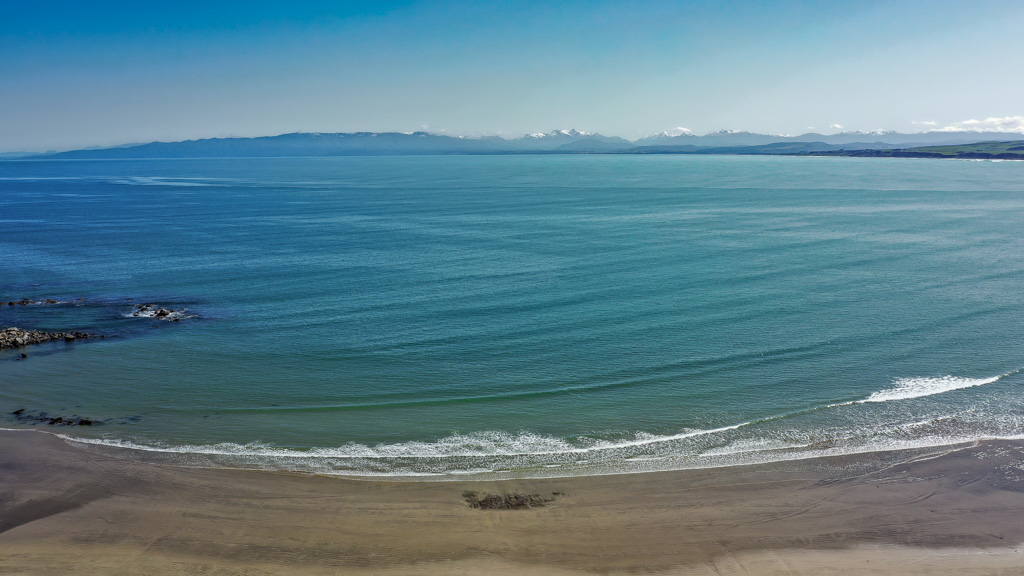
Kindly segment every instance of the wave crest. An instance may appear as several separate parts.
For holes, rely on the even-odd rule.
[[[894,381],[895,387],[875,392],[859,403],[873,403],[924,397],[961,389],[979,386],[996,382],[1008,374],[987,378],[968,378],[949,375],[937,377],[899,378]]]

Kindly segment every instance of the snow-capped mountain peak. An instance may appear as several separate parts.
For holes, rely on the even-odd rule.
[[[847,131],[838,134],[845,135],[865,136],[868,135],[879,136],[884,135],[897,134],[898,132],[892,130],[876,129],[877,130],[865,131]]]
[[[724,129],[709,133],[704,136],[719,136],[724,135],[747,134],[751,134],[750,132],[742,130],[733,130]]]
[[[551,132],[547,133],[540,132],[527,134],[526,137],[533,138],[546,138],[568,136],[568,137],[577,138],[591,136],[592,133],[581,131],[574,129],[565,130],[564,128],[559,130],[552,130]]]
[[[647,138],[673,138],[681,136],[696,136],[696,134],[690,129],[682,127],[677,127],[671,130],[658,132],[650,135]]]

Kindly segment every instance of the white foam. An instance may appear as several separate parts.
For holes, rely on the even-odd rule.
[[[144,186],[167,186],[190,187],[205,187],[224,186],[221,184],[211,183],[207,181],[199,179],[194,179],[163,177],[140,177],[113,178],[107,181],[116,184]]]
[[[768,442],[759,450],[742,442],[724,449],[705,452],[591,461],[584,459],[571,459],[560,465],[554,462],[497,462],[492,466],[469,465],[464,461],[445,458],[423,465],[412,465],[408,462],[383,463],[379,466],[368,466],[362,461],[345,465],[325,455],[333,450],[296,451],[255,445],[182,446],[166,447],[145,446],[125,441],[88,439],[55,434],[72,443],[89,444],[154,452],[170,453],[178,465],[205,467],[274,470],[288,470],[336,476],[385,478],[394,480],[409,479],[431,479],[441,481],[469,476],[487,479],[556,477],[650,472],[699,468],[703,469],[809,459],[823,457],[914,449],[948,447],[986,440],[1024,440],[1024,433],[1006,434],[952,435],[929,435],[913,439],[888,438],[881,441],[857,442],[817,448],[806,445],[786,445]],[[210,457],[217,454],[228,455],[227,459]],[[188,458],[197,455],[207,456],[199,459]]]
[[[956,390],[985,385],[998,381],[1007,374],[988,378],[969,378],[952,376],[907,378],[901,378],[894,380],[895,387],[875,392],[857,403],[874,403],[908,399],[934,395]]]
[[[188,309],[168,310],[162,317],[157,314],[162,308],[159,306],[150,306],[146,307],[137,307],[130,311],[122,314],[122,317],[129,318],[146,318],[167,321],[196,318],[199,315],[190,313],[189,314]]]
[[[408,459],[523,457],[573,455],[595,452],[618,451],[660,443],[664,443],[734,430],[751,423],[744,423],[708,430],[690,430],[674,435],[655,435],[638,431],[632,440],[612,441],[581,440],[575,444],[560,438],[545,436],[527,432],[516,434],[494,431],[481,432],[472,434],[457,434],[432,442],[417,441],[369,446],[357,443],[349,443],[336,448],[314,448],[307,450],[284,449],[258,442],[245,444],[225,443],[206,445],[182,445],[142,444],[127,440],[62,436],[74,442],[150,452],[224,456],[266,457],[285,459],[304,459],[313,458],[346,460],[351,459],[371,460]]]
[[[791,428],[757,430],[756,425],[776,420],[766,419],[709,429],[690,429],[669,436],[636,431],[631,437],[615,439],[576,438],[568,439],[527,432],[486,431],[469,434],[455,434],[432,442],[414,441],[371,445],[353,442],[335,447],[292,449],[261,443],[174,444],[139,442],[125,439],[64,436],[69,441],[154,454],[165,454],[200,459],[210,465],[236,466],[240,463],[270,469],[315,469],[319,472],[364,475],[372,472],[396,476],[494,471],[499,468],[517,470],[566,467],[577,470],[609,466],[617,469],[641,462],[664,461],[669,468],[678,467],[682,461],[709,463],[724,459],[736,463],[738,458],[762,461],[791,458],[793,452],[817,453],[815,446],[823,442],[837,445],[825,452],[866,449],[855,445],[865,442],[873,446],[866,451],[882,449],[890,442],[899,441],[899,447],[919,430],[927,437],[936,434],[926,428],[956,415],[943,414],[902,423],[886,421],[864,427],[840,428],[814,435]],[[994,427],[984,426],[971,432],[964,430],[941,430],[949,436],[942,443],[953,443],[979,437],[1021,434],[1022,420],[1014,419]],[[916,383],[899,382],[891,398],[925,394],[921,380],[945,381],[942,390],[990,382],[996,379],[976,379],[964,384],[963,379],[907,379]],[[755,427],[754,436],[735,431],[746,427]],[[929,394],[940,393],[938,384],[926,388]],[[932,438],[926,445],[937,442]]]
[[[655,434],[643,431],[603,438],[581,437],[564,438],[530,432],[486,431],[452,435],[432,441],[414,441],[376,444],[352,442],[332,447],[296,449],[263,443],[174,444],[114,438],[89,438],[60,435],[71,442],[134,451],[141,458],[190,466],[299,471],[341,476],[438,479],[472,476],[490,479],[592,475],[731,466],[870,452],[955,445],[985,439],[1024,439],[1024,416],[1017,412],[992,414],[979,405],[961,406],[954,412],[924,404],[918,412],[914,404],[902,405],[895,415],[886,410],[866,410],[866,404],[923,397],[995,382],[1016,372],[988,378],[968,378],[951,376],[896,379],[891,387],[862,399],[714,428],[681,430],[673,434]],[[850,406],[810,429],[789,420],[791,416],[839,406]]]

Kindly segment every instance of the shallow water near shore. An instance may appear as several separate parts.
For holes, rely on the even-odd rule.
[[[15,410],[102,420],[100,425],[48,428],[103,448],[190,464],[392,476],[556,476],[690,468],[1024,436],[1024,163],[840,158],[573,156],[511,156],[0,162],[0,301],[56,299],[56,304],[0,306],[0,326],[102,332],[108,339],[0,351],[0,427],[46,426],[9,414]],[[176,323],[131,316],[134,305],[155,303],[195,315]]]

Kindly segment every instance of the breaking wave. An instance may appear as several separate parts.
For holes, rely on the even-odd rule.
[[[642,432],[616,438],[562,438],[526,432],[512,433],[496,431],[452,435],[433,442],[414,441],[373,445],[350,443],[335,447],[303,449],[287,448],[261,442],[175,445],[102,438],[62,437],[71,442],[104,451],[129,451],[132,459],[190,466],[294,471],[337,476],[447,479],[470,476],[486,479],[594,475],[721,467],[871,452],[955,445],[985,439],[1024,439],[1024,417],[994,419],[989,415],[969,410],[950,415],[938,415],[908,422],[883,419],[854,424],[860,418],[837,414],[844,423],[830,428],[810,429],[785,424],[785,418],[771,418],[711,429],[689,430],[677,434],[659,435]]]
[[[984,385],[996,382],[1005,377],[1018,372],[1017,371],[988,378],[972,378],[958,377],[949,375],[938,377],[899,378],[894,381],[895,387],[875,392],[859,402],[864,403],[883,402],[916,398],[934,395],[956,390]]]

